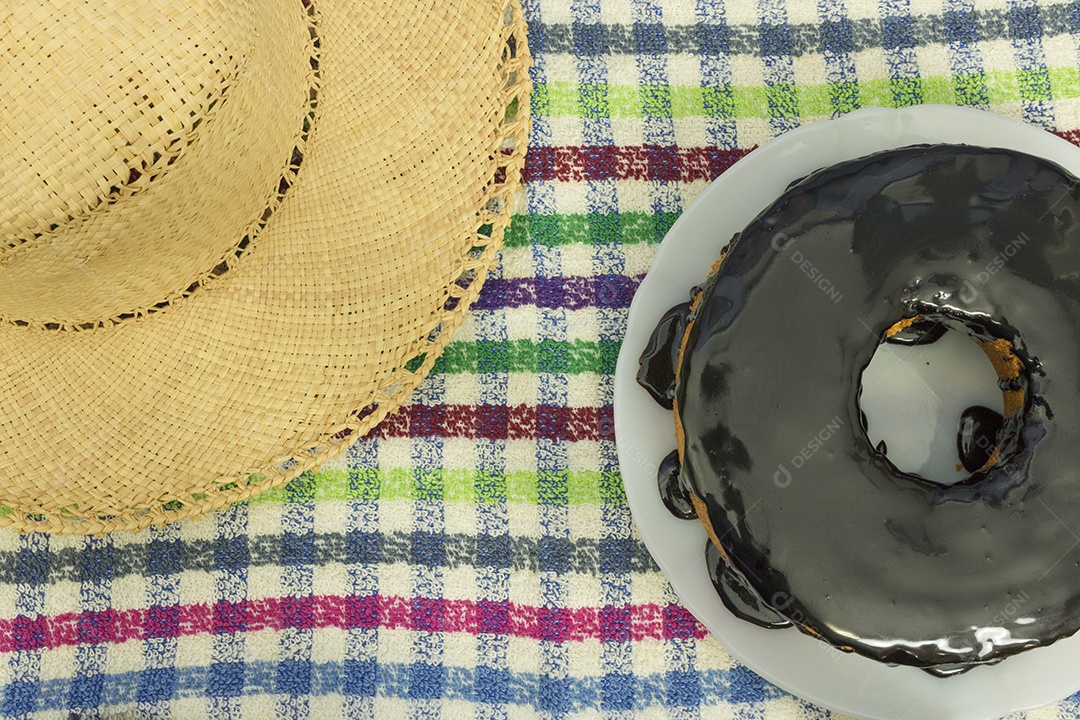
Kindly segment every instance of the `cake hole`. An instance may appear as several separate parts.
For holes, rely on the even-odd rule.
[[[1007,401],[1003,393],[998,373],[986,350],[965,333],[928,321],[918,321],[899,330],[894,326],[890,341],[880,343],[862,376],[859,404],[863,414],[866,434],[872,446],[900,470],[941,485],[951,485],[967,479],[975,472],[996,462]]]

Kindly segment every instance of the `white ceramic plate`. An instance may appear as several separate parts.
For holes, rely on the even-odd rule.
[[[708,187],[670,229],[631,305],[627,332],[617,364],[614,394],[614,413],[618,455],[630,508],[645,544],[687,608],[745,665],[780,687],[817,705],[862,718],[947,718],[951,720],[980,720],[1056,702],[1080,688],[1080,634],[955,677],[940,679],[910,667],[890,667],[859,656],[844,654],[794,629],[766,630],[736,618],[722,605],[709,580],[704,560],[705,532],[699,522],[678,520],[668,513],[657,492],[656,473],[661,459],[675,448],[672,413],[659,407],[636,383],[637,360],[660,316],[670,307],[687,299],[690,287],[702,282],[727,240],[775,200],[789,183],[819,168],[879,151],[922,143],[954,143],[1014,149],[1050,159],[1080,177],[1080,149],[1051,134],[1010,119],[975,110],[946,106],[920,106],[901,110],[867,109],[791,131],[748,154]]]

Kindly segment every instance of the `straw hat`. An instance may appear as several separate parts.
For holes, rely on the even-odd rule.
[[[83,534],[137,528],[203,513],[282,484],[344,449],[402,403],[427,372],[476,296],[501,243],[523,162],[528,125],[525,23],[516,0],[38,0],[0,8],[0,349],[0,522],[21,529]]]

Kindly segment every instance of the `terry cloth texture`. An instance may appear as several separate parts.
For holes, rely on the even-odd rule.
[[[204,518],[144,532],[85,538],[0,533],[0,718],[600,718],[825,718],[830,714],[792,698],[736,663],[680,605],[637,537],[618,473],[612,423],[612,378],[629,302],[667,228],[711,180],[750,149],[789,128],[861,107],[940,103],[975,105],[1080,140],[1080,12],[1073,2],[872,0],[738,0],[526,0],[533,60],[533,132],[522,194],[501,257],[472,312],[410,403],[327,467],[259,498]],[[1076,718],[1080,695],[1059,705],[1015,717]]]

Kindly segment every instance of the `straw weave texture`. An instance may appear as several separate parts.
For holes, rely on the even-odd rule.
[[[25,530],[94,534],[194,516],[279,486],[341,451],[402,403],[430,368],[476,296],[501,244],[523,165],[528,128],[528,58],[524,22],[517,2],[389,3],[372,8],[334,0],[82,2],[49,0],[28,11],[0,10],[0,107],[9,108],[0,155],[0,522]]]

